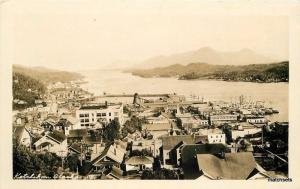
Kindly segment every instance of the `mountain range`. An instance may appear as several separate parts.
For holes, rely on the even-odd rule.
[[[166,56],[158,56],[150,58],[134,66],[136,70],[141,68],[146,69],[158,67],[163,67],[172,65],[177,64],[186,65],[192,63],[207,63],[217,65],[240,65],[257,64],[261,64],[275,62],[279,62],[279,61],[265,56],[257,53],[252,50],[248,49],[242,49],[238,51],[226,52],[218,51],[212,48],[208,47],[204,47],[197,50],[174,54]]]

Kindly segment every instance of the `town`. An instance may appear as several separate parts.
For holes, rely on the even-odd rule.
[[[281,112],[266,105],[261,101],[247,101],[243,95],[236,101],[207,101],[203,98],[191,98],[178,94],[104,94],[98,97],[80,87],[81,82],[73,81],[71,82],[57,82],[48,86],[47,91],[40,99],[36,99],[33,106],[13,111],[13,173],[15,179],[22,179],[24,175],[40,175],[48,178],[75,179],[163,179],[181,180],[185,179],[216,180],[222,179],[229,180],[247,180],[279,178],[288,178],[288,122],[271,122],[267,117]],[[27,103],[25,101],[14,99],[13,103],[20,105]]]

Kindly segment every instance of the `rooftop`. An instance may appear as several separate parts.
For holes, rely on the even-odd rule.
[[[194,157],[198,154],[218,154],[222,152],[230,152],[230,151],[225,145],[221,144],[192,144],[190,145],[184,145],[181,150],[182,163],[182,167],[184,172],[184,177],[187,179],[194,179],[200,176],[198,170],[197,159]]]
[[[207,137],[206,136],[190,135],[179,135],[177,136],[166,136],[162,137],[162,143],[163,149],[167,150],[171,150],[172,149],[178,144],[181,142],[183,142],[185,144],[195,144],[199,142],[205,143],[207,139]]]
[[[200,128],[199,133],[203,135],[216,134],[223,134],[223,131],[219,129],[215,128],[217,129],[201,129]]]
[[[149,164],[153,164],[154,160],[153,161],[153,157],[141,156],[133,156],[126,160],[125,164],[134,165]]]
[[[247,179],[256,168],[256,163],[252,153],[250,152],[242,152],[238,153],[225,153],[225,155],[224,159],[223,159],[211,154],[197,154],[197,159],[200,172],[201,171],[207,176],[213,179],[224,179],[239,180],[243,180]]]
[[[66,139],[66,137],[62,132],[56,131],[54,131],[50,133],[46,136],[50,136],[49,137],[54,139],[61,143],[62,142]]]
[[[82,105],[80,108],[80,110],[84,110],[95,109],[106,109],[107,107],[108,106],[104,104],[102,105],[99,104],[95,105],[90,104],[88,105]]]
[[[101,109],[106,109],[110,107],[120,108],[121,106],[121,104],[109,103],[108,104],[104,103],[97,103],[93,104],[85,104],[80,107],[80,110],[86,110]]]
[[[124,156],[126,152],[127,151],[119,146],[120,147],[118,147],[112,144],[105,147],[105,148],[101,155],[100,155],[92,161],[92,164],[95,165],[101,164],[101,162],[100,162],[103,158],[107,156],[112,160],[118,163],[122,163]]]

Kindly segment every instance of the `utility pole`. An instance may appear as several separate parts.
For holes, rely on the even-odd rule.
[[[81,139],[80,146],[80,164],[82,167],[82,158],[83,160],[82,155],[82,141]]]
[[[263,142],[263,138],[264,126],[262,126],[262,148],[264,144]]]
[[[66,152],[62,150],[60,151],[59,151],[61,155],[62,163],[62,168],[64,171],[64,158],[66,158],[68,156],[64,157],[63,153]]]

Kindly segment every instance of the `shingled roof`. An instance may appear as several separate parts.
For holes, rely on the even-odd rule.
[[[47,135],[48,137],[53,139],[60,143],[64,141],[66,138],[66,137],[62,132],[56,131],[54,131],[52,132]]]
[[[256,163],[252,153],[248,152],[242,152],[240,153],[225,153],[225,155],[224,159],[211,154],[198,154],[197,157],[198,164],[199,168],[205,175],[212,179],[222,179],[239,180],[243,180],[247,179],[256,168]]]
[[[123,162],[124,156],[126,152],[126,150],[121,148],[122,147],[115,148],[117,147],[112,144],[106,146],[102,153],[96,158],[92,161],[92,165],[97,165],[104,157],[108,157],[112,160],[116,162],[121,164]]]
[[[198,165],[196,157],[197,154],[219,154],[223,152],[230,152],[230,151],[225,145],[221,144],[193,144],[189,145],[184,145],[181,150],[181,156],[182,166],[184,174],[185,179],[195,179],[199,177],[200,173],[198,169]]]
[[[162,145],[164,150],[170,150],[174,148],[175,146],[181,142],[185,143],[186,144],[195,144],[199,142],[206,143],[207,141],[207,136],[193,135],[179,135],[177,136],[168,136],[162,137]]]

